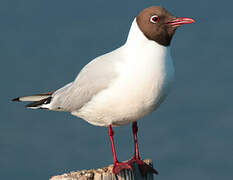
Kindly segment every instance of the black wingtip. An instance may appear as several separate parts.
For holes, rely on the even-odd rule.
[[[12,101],[20,101],[20,97],[18,97],[11,100]]]
[[[34,107],[38,107],[42,109],[45,109],[38,106],[41,106],[39,105],[45,104],[49,104],[51,101],[52,97],[48,97],[48,98],[43,99],[39,101],[35,101],[31,103],[26,105],[25,107],[30,108]]]

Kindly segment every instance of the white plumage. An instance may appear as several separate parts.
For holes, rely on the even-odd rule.
[[[75,80],[54,92],[47,94],[41,94],[33,96],[26,96],[17,98],[14,100],[25,101],[36,101],[26,107],[36,109],[41,108],[56,111],[65,111],[70,112],[74,115],[79,117],[94,125],[103,126],[114,125],[112,126],[124,125],[136,121],[155,110],[162,102],[169,92],[174,76],[174,69],[172,60],[170,54],[170,47],[161,45],[158,43],[145,37],[145,36],[138,26],[135,18],[132,24],[126,43],[119,48],[111,52],[98,57],[93,60],[82,69]]]
[[[135,19],[132,24],[128,39],[123,46],[105,55],[98,57],[91,62],[82,70],[73,83],[64,90],[59,90],[54,93],[51,103],[41,106],[53,110],[60,110],[69,111],[74,115],[80,117],[92,124],[100,126],[117,125],[124,125],[137,120],[150,113],[157,108],[167,95],[174,75],[173,63],[170,54],[170,47],[166,47],[147,39],[138,27]],[[85,83],[79,83],[83,81],[82,77],[85,77]]]

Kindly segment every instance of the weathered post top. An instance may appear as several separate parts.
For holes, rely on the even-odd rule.
[[[120,173],[116,175],[112,173],[112,171],[113,165],[109,165],[108,167],[98,168],[100,169],[81,170],[81,171],[67,173],[62,175],[58,175],[51,178],[50,180],[153,180],[153,174],[151,173],[146,174],[143,178],[138,168],[137,164],[133,164],[133,171],[128,170],[124,170],[120,172]],[[143,161],[148,165],[152,166],[152,160],[148,159],[147,159]]]

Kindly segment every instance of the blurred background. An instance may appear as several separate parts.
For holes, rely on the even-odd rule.
[[[112,156],[106,128],[93,126],[67,113],[25,109],[23,104],[13,103],[11,99],[18,96],[50,91],[58,88],[73,80],[84,65],[97,56],[110,51],[120,46],[125,42],[131,23],[136,15],[144,8],[153,5],[159,5],[163,6],[176,16],[191,17],[197,20],[195,24],[185,25],[177,30],[172,42],[171,47],[176,70],[176,81],[172,92],[158,110],[139,122],[139,142],[142,158],[151,158],[160,174],[156,179],[165,180],[171,179],[188,180],[204,179],[206,180],[233,179],[233,114],[232,103],[233,93],[232,75],[233,61],[232,54],[233,40],[232,1],[197,0],[193,1],[179,0],[174,1],[162,0],[120,0],[116,1],[106,0],[79,1],[75,0],[39,0],[35,1],[27,0],[0,0],[0,60],[1,96],[0,107],[1,111],[0,130],[0,179],[46,180],[52,176],[71,171],[100,167],[112,163]],[[133,153],[133,143],[130,126],[115,128],[117,151],[120,160],[129,159]]]

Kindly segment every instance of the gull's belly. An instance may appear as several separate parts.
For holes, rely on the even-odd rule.
[[[165,98],[169,91],[171,82],[169,78],[165,77],[164,72],[155,71],[154,73],[150,72],[148,73],[144,72],[144,74],[139,77],[129,80],[125,86],[117,90],[121,92],[117,98],[113,105],[117,113],[122,115],[119,119],[113,119],[111,123],[117,125],[126,124],[130,122],[135,121],[149,114],[157,108]]]

